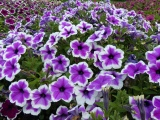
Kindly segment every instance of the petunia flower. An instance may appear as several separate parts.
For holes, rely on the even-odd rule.
[[[43,39],[45,34],[44,32],[38,32],[40,33],[36,33],[34,36],[32,42],[33,40],[33,45],[32,45],[34,49],[34,45],[38,44],[38,43],[42,42]]]
[[[127,15],[130,17],[135,17],[136,16],[136,12],[133,10],[129,11],[128,11]]]
[[[81,42],[77,40],[73,40],[70,44],[72,51],[72,55],[75,57],[81,57],[82,59],[86,59],[88,55],[87,53],[89,52],[90,48],[90,46],[86,43]]]
[[[23,45],[22,44],[20,41],[16,41],[10,45],[7,46],[5,52],[3,56],[4,60],[7,60],[12,58],[15,57],[19,59],[23,53],[24,54],[26,51],[26,47]]]
[[[101,40],[103,36],[104,30],[100,30],[102,31],[95,31],[95,33],[94,33],[88,37],[88,40],[87,38],[86,42],[90,42],[101,41]]]
[[[69,27],[73,25],[69,22],[65,21],[61,21],[59,24],[59,30],[62,31],[65,27]]]
[[[77,29],[79,29],[81,34],[82,34],[93,28],[93,25],[88,23],[84,21],[81,21],[77,26],[76,25]]]
[[[156,42],[160,43],[160,33],[156,34],[157,35],[152,35],[149,37],[153,40],[158,41]]]
[[[102,28],[101,26],[101,30],[105,30],[104,31],[102,35],[102,38],[105,39],[106,39],[112,34],[113,30],[111,27],[112,26],[106,26],[108,27],[103,26]]]
[[[152,101],[144,99],[143,96],[144,95],[138,96],[131,97],[130,95],[129,99],[129,103],[131,106],[131,111],[134,111],[131,113],[133,118],[137,120],[143,120],[141,119],[147,120],[152,119],[151,116],[151,111],[152,111],[154,107],[153,106]]]
[[[108,85],[109,85],[109,86],[114,88],[115,89],[121,89],[123,86],[123,81],[126,79],[127,75],[117,72],[113,71],[101,71],[100,74],[102,74],[106,75],[104,74],[108,75],[106,74],[111,75],[114,77],[113,81],[112,79]]]
[[[101,62],[102,60],[102,65],[104,69],[112,69],[110,68],[118,69],[120,68],[122,64],[122,60],[120,59],[123,59],[124,55],[124,53],[121,49],[117,49],[115,46],[111,45],[107,45],[104,49],[105,50],[103,53],[103,51],[99,54],[99,58]]]
[[[155,83],[156,83],[160,82],[160,61],[156,62],[156,64],[150,64],[149,67],[149,71],[148,69],[147,73],[149,76],[149,81]]]
[[[57,50],[53,45],[52,47],[47,44],[44,45],[44,46],[39,49],[41,54],[42,58],[43,61],[48,60],[52,60],[54,58],[57,51]]]
[[[153,118],[155,120],[159,120],[160,118],[160,113],[159,115],[160,111],[160,96],[155,96],[152,98],[152,102],[154,107],[151,113],[151,118]]]
[[[3,8],[2,8],[0,12],[4,17],[8,16],[9,15],[9,11]]]
[[[84,105],[86,102],[88,105],[92,105],[95,101],[95,97],[97,96],[98,92],[93,90],[87,90],[87,86],[82,87],[78,86],[75,86],[74,90],[75,89],[76,100],[78,105]]]
[[[69,67],[70,61],[66,56],[60,54],[60,55],[56,57],[52,60],[53,70],[57,72],[66,72],[67,70],[68,65]]]
[[[89,112],[94,113],[95,113],[96,119],[99,115],[100,116],[103,118],[104,117],[104,113],[100,107],[95,107],[94,109]],[[105,120],[104,118],[103,120]]]
[[[49,119],[50,120],[64,120],[68,117],[69,113],[68,112],[68,108],[65,106],[59,106],[56,112],[56,115],[52,114],[51,115]]]
[[[103,70],[102,61],[100,61],[99,57],[98,57],[100,52],[96,51],[95,53],[94,51],[94,61],[93,65],[101,70]]]
[[[50,35],[49,39],[46,44],[48,44],[50,46],[56,45],[58,42],[60,38],[59,36],[59,32],[57,32],[50,34]]]
[[[143,23],[143,27],[145,30],[145,32],[148,32],[149,29],[153,30],[151,26],[149,21],[144,21]]]
[[[75,26],[73,24],[72,26],[66,27],[64,27],[61,31],[59,35],[61,37],[63,37],[63,39],[66,39],[72,35],[73,35],[77,34],[77,30]]]
[[[148,71],[148,67],[147,66],[143,61],[139,61],[138,63],[129,63],[126,65],[125,66],[122,70],[121,73],[126,74],[130,77],[130,78],[135,79],[136,75],[138,74],[142,74]]]
[[[92,60],[95,56],[94,55],[95,52],[101,52],[103,49],[104,48],[99,45],[98,46],[96,42],[92,42],[94,43],[90,43],[91,48],[89,52],[89,55],[88,55],[91,60],[92,57]]]
[[[34,115],[37,116],[41,111],[41,109],[39,108],[34,108],[31,103],[33,101],[29,100],[28,100],[23,108],[23,113],[28,114]]]
[[[149,62],[149,64],[156,64],[157,61],[160,61],[160,45],[159,45],[152,50],[154,51],[148,51],[145,53],[146,57],[146,58]]]
[[[19,64],[17,59],[15,58],[13,58],[7,61],[6,62],[4,65],[3,73],[5,76],[6,80],[11,81],[15,78],[15,75],[19,73],[21,71],[20,66],[20,64]]]
[[[108,15],[107,19],[106,20],[111,24],[115,26],[115,25],[119,25],[120,21],[118,18],[112,15]]]
[[[10,102],[13,103],[14,103],[18,106],[23,107],[26,103],[26,101],[30,99],[30,96],[31,90],[28,86],[28,82],[24,79],[22,79],[17,82],[10,83],[12,84],[9,86],[9,88],[10,92],[9,97]]]
[[[32,102],[31,103],[34,108],[40,108],[46,110],[51,106],[51,94],[46,84],[45,85],[41,85],[38,89],[34,89],[32,92],[31,97]]]
[[[102,89],[103,88],[110,85],[112,80],[113,80],[116,78],[112,75],[106,74],[100,74],[91,82],[90,82],[87,88],[87,90],[92,90],[101,91]]]
[[[62,76],[58,78],[56,82],[52,82],[49,86],[49,90],[51,91],[52,100],[55,102],[59,101],[60,100],[64,100],[66,102],[70,102],[72,99],[73,89],[73,85],[68,79],[66,76]]]
[[[91,69],[89,68],[87,63],[85,62],[81,62],[77,64],[70,65],[69,70],[70,75],[69,78],[75,85],[76,83],[80,86],[84,86],[88,83],[88,79],[90,79],[92,77],[93,73]]]
[[[12,25],[16,24],[15,23],[15,19],[10,17],[11,18],[6,18],[5,20],[5,24]]]
[[[11,120],[15,119],[20,112],[15,104],[11,103],[8,99],[2,104],[2,108],[0,110],[0,115],[7,117],[7,119],[10,119],[8,120],[13,119]]]

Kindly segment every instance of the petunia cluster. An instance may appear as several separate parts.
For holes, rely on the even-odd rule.
[[[98,2],[74,0],[70,0],[55,7],[43,10],[43,15],[32,16],[30,21],[24,24],[22,21],[17,22],[14,29],[8,32],[8,35],[0,41],[0,83],[4,84],[0,86],[0,98],[5,99],[0,106],[0,115],[14,120],[18,116],[29,114],[39,119],[62,120],[71,120],[78,119],[87,120],[99,118],[104,120],[117,117],[122,118],[128,113],[124,109],[125,104],[129,105],[127,110],[131,113],[133,118],[138,120],[159,119],[157,113],[159,108],[158,103],[159,97],[148,95],[151,93],[156,94],[155,88],[159,89],[159,84],[154,83],[160,83],[160,58],[159,33],[154,32],[160,28],[154,27],[139,14],[132,10],[131,11],[121,8],[117,8],[108,1],[102,2]],[[144,99],[144,95],[138,96],[134,96],[138,94],[145,94],[148,99]],[[150,93],[148,89],[152,91]],[[132,95],[135,97],[130,97]]]

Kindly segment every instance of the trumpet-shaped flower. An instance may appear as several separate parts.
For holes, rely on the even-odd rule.
[[[25,79],[21,79],[23,80],[20,80],[17,82],[10,83],[12,84],[9,86],[9,90],[11,91],[9,95],[10,102],[14,103],[19,106],[22,107],[26,104],[26,101],[30,99],[30,95],[31,91],[29,87],[28,88],[28,83]]]
[[[77,29],[79,29],[81,34],[82,34],[86,32],[88,31],[86,30],[89,30],[93,28],[93,25],[88,23],[84,21],[81,21],[77,26],[76,25]]]
[[[59,77],[56,82],[52,82],[49,86],[49,88],[51,92],[52,99],[55,103],[56,102],[62,99],[63,100],[67,102],[70,102],[72,100],[73,88],[73,84],[69,81],[67,77],[63,76],[61,77]]]
[[[102,61],[102,65],[104,69],[109,69],[113,68],[116,69],[120,68],[122,64],[122,62],[121,58],[122,60],[124,56],[124,52],[120,49],[115,48],[117,47],[111,45],[107,45],[104,49],[105,51],[100,53],[99,56],[100,61]]]
[[[92,77],[93,73],[91,69],[89,68],[87,63],[85,62],[79,62],[81,63],[71,65],[69,68],[69,73],[71,74],[69,78],[75,85],[76,83],[80,86],[84,86],[88,83],[88,79],[90,79]]]

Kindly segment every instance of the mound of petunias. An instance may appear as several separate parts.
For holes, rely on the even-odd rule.
[[[130,11],[121,8],[117,8],[108,1],[102,2],[96,2],[88,1],[84,2],[79,0],[73,1],[69,0],[54,8],[44,10],[42,16],[31,17],[31,21],[24,24],[20,21],[16,23],[15,29],[9,31],[7,36],[0,41],[0,84],[0,109],[2,118],[15,119],[22,119],[26,118],[44,120],[74,120],[78,119],[87,120],[97,119],[104,120],[109,119],[113,120],[118,119],[138,119],[136,120],[158,119],[159,106],[157,104],[159,100],[158,92],[160,89],[160,75],[159,32],[159,23],[154,27],[139,14],[134,11]],[[2,10],[4,15],[8,15],[8,10]]]

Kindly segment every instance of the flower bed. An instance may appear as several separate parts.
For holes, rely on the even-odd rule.
[[[160,48],[159,44],[160,38],[160,23],[153,26],[139,14],[132,10],[131,11],[121,8],[117,8],[108,2],[96,2],[88,1],[84,2],[77,0],[69,0],[50,10],[45,10],[42,16],[33,16],[30,21],[23,24],[17,21],[14,29],[9,31],[7,36],[0,41],[0,102],[0,114],[3,118],[14,119],[38,119],[42,120],[46,119],[55,120],[76,120],[80,119],[85,120],[106,120],[136,119],[146,120],[151,119],[159,119],[159,105],[160,99],[159,95],[160,69],[160,56],[159,52]]]

